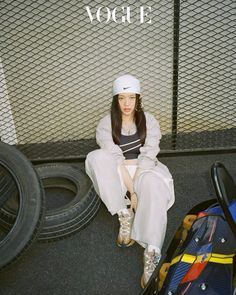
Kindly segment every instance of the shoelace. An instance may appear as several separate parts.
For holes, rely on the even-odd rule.
[[[151,274],[152,274],[159,262],[161,258],[161,255],[155,253],[155,251],[151,252],[146,252],[145,255],[145,271]]]
[[[130,232],[131,224],[133,218],[131,217],[133,216],[126,215],[128,216],[122,215],[120,217],[119,215],[120,227],[120,234],[123,236],[129,236]]]

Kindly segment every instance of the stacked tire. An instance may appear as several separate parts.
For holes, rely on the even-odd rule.
[[[24,253],[33,242],[37,239],[44,242],[53,241],[67,237],[77,232],[87,226],[93,219],[98,211],[101,202],[94,190],[91,181],[84,171],[75,165],[59,163],[52,163],[33,166],[25,156],[13,146],[0,142],[0,268],[3,268],[12,263]],[[73,196],[70,201],[62,206],[50,209],[46,208],[47,190],[55,187],[58,190],[67,190],[71,192]]]

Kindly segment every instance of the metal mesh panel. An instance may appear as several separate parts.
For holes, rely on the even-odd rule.
[[[236,120],[235,111],[236,107],[235,86],[235,74],[236,70],[235,65],[236,56],[235,45],[236,44],[235,31],[236,8],[235,1],[223,1],[219,0],[205,1],[190,1],[181,1],[180,11],[179,50],[178,103],[178,120],[177,124],[178,128],[177,145],[178,149],[188,148],[192,149],[201,148],[223,147],[236,145]]]
[[[235,146],[236,135],[233,140],[229,141],[236,126],[233,107],[235,91],[233,81],[235,57],[233,58],[235,38],[233,30],[235,18],[233,1],[207,1],[181,1],[180,6],[179,83],[178,87],[179,93],[177,113],[177,136],[173,134],[172,103],[173,79],[174,5],[173,1],[145,1],[145,5],[140,1],[129,1],[127,5],[131,8],[131,23],[125,23],[110,21],[106,23],[106,7],[113,9],[117,7],[117,19],[120,20],[123,14],[120,7],[126,5],[121,1],[57,1],[8,0],[0,2],[0,30],[1,34],[0,73],[0,140],[16,145],[31,158],[66,158],[80,156],[95,148],[95,128],[100,118],[109,112],[112,93],[112,81],[121,74],[131,73],[141,80],[145,110],[153,113],[160,122],[163,135],[161,146],[162,150],[179,149],[193,149],[201,147]],[[139,6],[152,7],[151,17],[153,22],[140,24]],[[102,7],[100,24],[95,18],[92,24],[84,7],[90,6],[94,17],[98,8]],[[175,144],[173,148],[173,135]]]
[[[65,155],[65,142],[71,141],[69,154],[79,154],[78,146],[74,141],[90,139],[94,138],[95,128],[100,118],[109,111],[112,93],[112,82],[118,75],[129,72],[135,75],[142,81],[143,97],[146,111],[152,110],[155,116],[160,118],[163,134],[171,132],[172,54],[172,3],[148,1],[147,5],[152,7],[152,24],[146,23],[142,24],[138,23],[139,8],[142,4],[136,1],[130,2],[133,23],[118,24],[111,21],[105,24],[105,15],[101,23],[95,20],[92,25],[84,6],[89,5],[93,13],[101,6],[113,9],[123,3],[119,1],[93,1],[92,6],[90,1],[35,1],[2,1],[1,6],[2,31],[3,31],[1,52],[3,67],[8,94],[4,96],[5,102],[4,106],[10,105],[14,120],[15,131],[18,144],[35,144],[29,148],[36,158],[37,143],[47,143],[43,148],[39,147],[40,156],[45,157],[44,152],[52,150],[52,155],[59,156]],[[1,136],[7,141],[12,141],[8,133]],[[117,14],[117,19],[123,15],[120,9]],[[89,151],[88,140],[85,145]],[[102,9],[104,15],[106,11]]]

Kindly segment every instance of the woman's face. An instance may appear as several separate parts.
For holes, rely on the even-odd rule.
[[[134,93],[122,93],[118,95],[118,100],[120,108],[122,115],[128,116],[133,115],[135,111],[136,99],[136,94]]]

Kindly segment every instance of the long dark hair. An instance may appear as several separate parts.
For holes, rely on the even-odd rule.
[[[113,98],[111,108],[111,115],[112,133],[112,137],[115,144],[120,144],[120,140],[122,121],[122,116],[118,100],[118,94],[113,96]],[[141,141],[142,146],[145,142],[146,134],[146,119],[142,106],[142,99],[140,96],[140,94],[136,94],[136,101],[134,117],[136,126],[137,127],[137,131]]]

